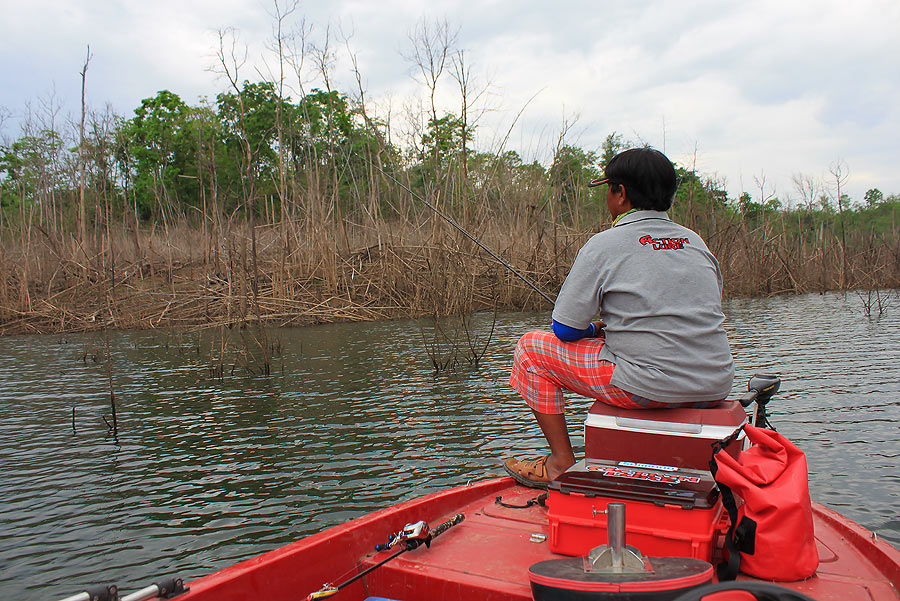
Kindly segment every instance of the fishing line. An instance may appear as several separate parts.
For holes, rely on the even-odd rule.
[[[414,198],[422,203],[442,218],[477,245],[524,282],[552,305],[556,302],[546,294],[529,279],[523,274],[518,271],[507,262],[499,256],[491,249],[469,233],[453,219],[449,216],[445,214],[432,204],[420,196],[396,178],[382,170],[380,167],[376,167],[381,173],[405,190]]]

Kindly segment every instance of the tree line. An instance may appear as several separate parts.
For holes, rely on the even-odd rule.
[[[491,246],[550,292],[556,291],[582,241],[607,224],[601,190],[586,187],[614,154],[636,143],[613,131],[595,151],[569,143],[564,126],[547,165],[525,159],[504,145],[488,152],[476,146],[482,95],[448,25],[422,22],[409,38],[427,101],[403,115],[379,115],[367,101],[361,84],[356,92],[336,90],[329,77],[329,49],[311,46],[303,51],[318,68],[320,86],[288,94],[284,75],[256,81],[239,78],[241,63],[226,31],[219,32],[219,67],[229,86],[212,100],[191,105],[167,89],[143,100],[130,117],[84,108],[78,129],[59,123],[52,102],[25,120],[20,135],[0,146],[0,331],[91,329],[102,324],[129,327],[266,322],[290,323],[456,313],[492,307],[541,307],[538,299],[392,180],[396,178]],[[680,183],[671,217],[703,234],[722,264],[728,294],[744,295],[900,286],[900,246],[896,218],[900,197],[872,189],[858,202],[843,193],[849,168],[836,162],[828,180],[795,174],[793,199],[776,197],[761,175],[753,179],[758,189],[730,199],[722,183],[688,165],[677,165]],[[438,84],[449,77],[457,89],[458,109],[445,112],[436,103]],[[280,64],[297,65],[283,50],[290,39],[276,36]],[[291,13],[276,13],[280,25]],[[86,81],[89,52],[81,76]]]

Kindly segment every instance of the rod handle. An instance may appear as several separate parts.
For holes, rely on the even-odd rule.
[[[431,530],[431,536],[433,540],[435,538],[450,528],[462,522],[466,518],[462,513],[458,513],[451,518],[445,522],[440,524]]]

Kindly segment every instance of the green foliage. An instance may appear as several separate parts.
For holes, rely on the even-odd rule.
[[[601,148],[600,165],[603,170],[606,167],[615,155],[631,147],[631,145],[625,141],[622,134],[613,132],[608,134],[603,143]]]
[[[176,94],[165,89],[142,101],[130,119],[108,120],[107,127],[89,127],[81,152],[57,132],[46,130],[31,133],[0,147],[0,209],[5,217],[31,206],[38,219],[49,206],[63,217],[63,226],[74,223],[72,208],[77,206],[80,160],[84,156],[89,220],[102,218],[107,205],[112,215],[127,208],[143,220],[209,216],[213,206],[224,216],[242,215],[252,205],[260,212],[275,209],[274,220],[289,202],[292,217],[353,218],[391,208],[392,199],[370,193],[381,179],[375,167],[396,168],[402,151],[386,142],[385,125],[362,112],[347,95],[335,90],[314,89],[296,102],[279,96],[274,83],[243,81],[240,89],[217,94],[213,105],[189,106]],[[452,113],[428,121],[417,148],[404,165],[414,187],[441,186],[448,210],[470,210],[475,199],[490,211],[513,202],[530,210],[550,208],[555,218],[577,224],[603,216],[602,190],[586,187],[614,155],[632,146],[622,135],[612,131],[604,140],[599,154],[573,145],[561,145],[548,168],[535,161],[526,164],[516,152],[490,153],[476,151],[474,128]],[[840,218],[849,230],[881,236],[896,231],[900,200],[873,187],[857,205],[842,197],[842,210],[826,195],[811,206],[791,211],[774,196],[757,202],[749,193],[730,201],[723,187],[691,171],[678,167],[679,185],[671,214],[675,220],[707,232],[720,223],[738,221],[751,228],[775,225],[803,234],[816,228],[830,236]]]
[[[387,153],[382,162],[392,162],[397,154],[391,149],[384,149],[375,129],[383,125],[376,120],[366,124],[358,114],[352,110],[348,96],[336,91],[325,91],[314,89],[306,95],[292,112],[290,147],[294,170],[307,176],[311,173],[320,174],[320,189],[341,201],[344,208],[349,210],[351,194],[364,195],[372,184],[369,180],[370,166],[382,151]],[[335,176],[322,178],[321,174],[331,171]]]
[[[549,172],[551,184],[558,190],[560,201],[565,202],[572,202],[591,193],[587,185],[591,180],[600,177],[601,173],[596,164],[598,158],[595,153],[574,146],[564,145],[557,152]],[[592,192],[595,198],[599,197],[598,192]]]
[[[706,223],[710,221],[709,216],[714,213],[728,213],[731,209],[728,205],[727,192],[715,182],[710,180],[702,180],[696,172],[676,166],[676,172],[679,184],[676,190],[675,199],[670,213],[672,218],[681,223],[692,225],[696,222]]]
[[[895,235],[900,224],[900,196],[889,196],[888,198],[865,206],[844,211],[846,225],[858,231],[867,232],[874,236]]]
[[[3,147],[0,157],[0,170],[4,175],[4,183],[26,195],[33,195],[45,193],[64,180],[61,152],[64,148],[64,143],[59,134],[49,130],[43,130],[36,136],[24,136],[7,147]]]
[[[194,204],[199,195],[197,151],[198,147],[196,111],[187,106],[179,96],[167,90],[161,90],[155,97],[144,99],[139,107],[134,111],[135,117],[123,123],[119,130],[118,159],[131,182],[133,202],[141,217],[146,219],[162,210],[177,208],[181,203]]]
[[[0,211],[10,212],[18,208],[23,204],[27,207],[44,203],[50,204],[58,196],[60,204],[65,202],[61,193],[72,188],[72,181],[68,168],[65,144],[59,133],[45,129],[32,136],[25,135],[8,146],[0,146]]]
[[[296,117],[288,100],[279,99],[273,82],[252,83],[244,80],[240,93],[233,92],[221,93],[216,96],[217,117],[219,126],[218,140],[221,144],[221,151],[217,156],[216,169],[226,189],[233,192],[226,197],[225,209],[229,212],[249,198],[252,190],[254,195],[274,193],[274,182],[278,181],[276,173],[278,161],[276,117],[280,103],[283,121],[289,123]]]
[[[524,197],[545,197],[547,185],[547,172],[537,161],[525,164],[516,151],[507,151],[498,155],[497,154],[473,152],[468,161],[469,168],[468,173],[470,181],[482,198],[486,198],[500,206],[506,206],[512,199]]]
[[[429,119],[426,132],[423,136],[424,162],[437,161],[441,164],[445,165],[452,161],[460,162],[463,150],[471,151],[470,145],[474,138],[474,131],[472,127],[464,127],[464,123],[461,118],[449,113],[437,120]]]
[[[876,188],[867,191],[864,196],[864,201],[866,206],[870,207],[879,204],[884,201],[884,196],[882,192]]]

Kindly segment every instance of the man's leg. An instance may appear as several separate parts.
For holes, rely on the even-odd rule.
[[[535,486],[549,482],[576,462],[567,429],[564,408],[563,390],[570,390],[587,396],[592,386],[608,384],[615,365],[596,359],[603,344],[603,339],[586,339],[574,343],[560,341],[554,334],[547,332],[529,332],[522,337],[517,344],[510,381],[511,386],[521,394],[531,409],[550,447],[550,454],[535,460],[520,461],[510,458],[505,464],[507,471],[522,483],[532,482]]]
[[[575,463],[575,458],[567,428],[565,414],[546,414],[533,410],[534,415],[550,447],[550,454],[545,464],[547,475],[551,481]]]

